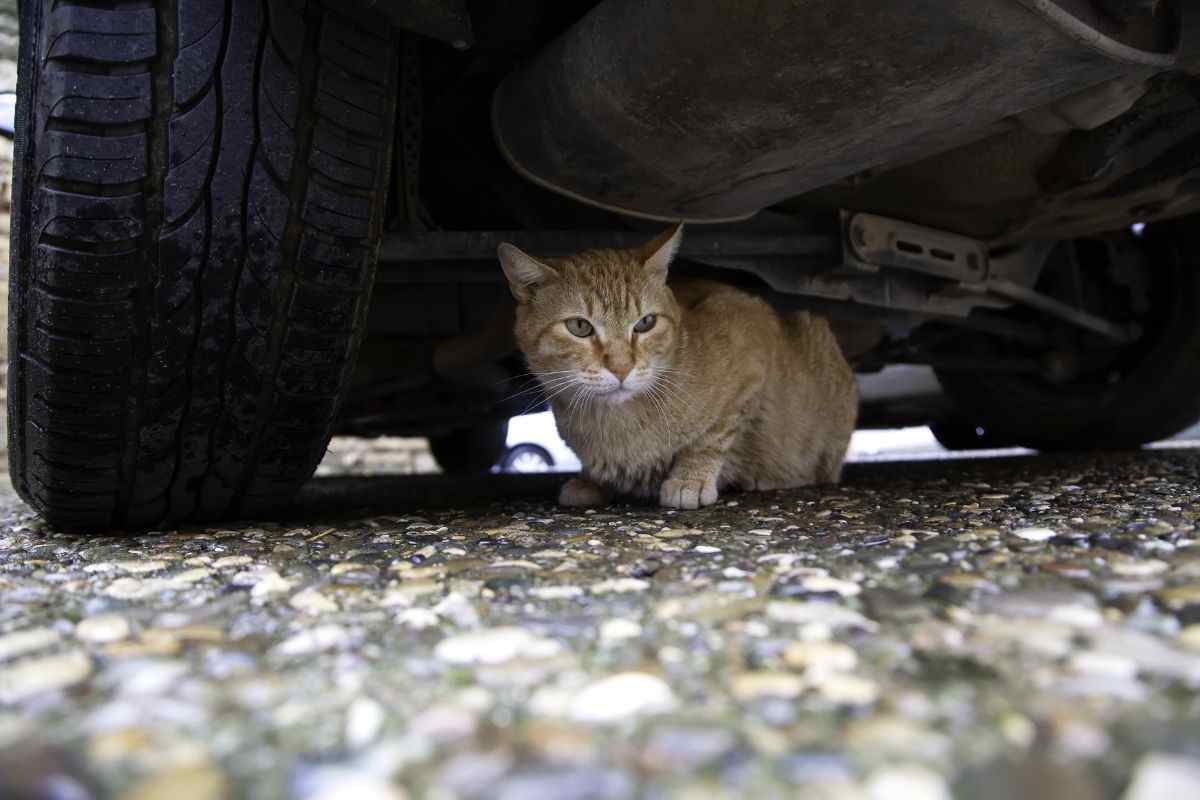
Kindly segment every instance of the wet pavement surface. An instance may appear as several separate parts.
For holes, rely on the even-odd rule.
[[[556,480],[322,479],[308,489],[286,521],[188,529],[124,538],[70,536],[49,531],[10,494],[0,507],[0,797],[127,798],[618,798],[803,797],[870,800],[1200,798],[1200,449],[1103,456],[854,465],[844,486],[725,498],[713,509],[686,513],[623,505],[595,513],[564,513],[549,502]]]

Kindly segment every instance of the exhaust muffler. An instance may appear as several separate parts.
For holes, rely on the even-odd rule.
[[[713,222],[744,218],[772,204],[870,168],[915,160],[979,138],[1005,117],[1048,104],[1114,78],[1155,73],[1172,65],[1178,45],[1181,11],[1177,0],[909,0],[605,0],[497,89],[493,102],[493,128],[499,147],[512,166],[532,181],[584,202],[628,214],[656,219]]]

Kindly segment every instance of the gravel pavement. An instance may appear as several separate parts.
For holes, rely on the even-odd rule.
[[[721,505],[698,513],[620,506],[596,513],[565,513],[553,506],[550,480],[326,479],[317,480],[282,521],[169,531],[126,539],[51,533],[9,494],[0,499],[0,797],[137,800],[455,798],[723,798],[1123,800],[1200,797],[1200,449],[1165,449],[1125,455],[852,465],[844,486],[722,498]]]

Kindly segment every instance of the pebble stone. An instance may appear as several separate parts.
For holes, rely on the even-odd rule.
[[[1168,798],[1200,797],[1200,758],[1182,756],[1163,753],[1153,753],[1146,756],[1136,765],[1129,787],[1122,796],[1122,800],[1161,800]]]
[[[1012,535],[1024,540],[1034,542],[1044,542],[1049,540],[1057,535],[1055,531],[1051,529],[1043,527],[1027,527],[1014,530]]]
[[[837,672],[853,670],[858,664],[858,658],[856,652],[845,644],[823,641],[790,643],[782,654],[786,664],[792,667],[818,673]]]
[[[871,800],[951,800],[951,795],[944,778],[939,774],[926,767],[915,764],[908,764],[882,768],[872,773],[866,782],[866,795]]]
[[[436,657],[445,662],[454,665],[496,664],[519,658],[541,659],[555,656],[563,650],[562,646],[556,641],[538,636],[524,629],[516,627],[500,627],[449,637],[441,641],[434,650]]]
[[[743,702],[748,702],[767,697],[796,698],[804,691],[806,684],[803,678],[795,674],[783,672],[759,671],[742,673],[732,679],[731,690],[734,697]]]
[[[229,778],[220,771],[210,766],[184,766],[177,768],[160,771],[136,785],[127,793],[122,796],[121,800],[222,800],[229,796]]]
[[[570,718],[578,722],[592,724],[612,724],[636,717],[667,712],[673,709],[677,703],[676,697],[667,683],[657,676],[641,672],[627,672],[613,675],[585,686],[570,702],[568,713]]]
[[[632,620],[622,618],[606,619],[600,627],[599,634],[601,640],[610,643],[620,642],[641,636],[643,631],[641,625]]]
[[[75,637],[81,640],[92,643],[107,643],[119,641],[128,638],[131,634],[131,626],[125,617],[114,614],[102,614],[83,619],[76,626],[74,632]]]
[[[0,662],[38,651],[56,644],[61,638],[58,632],[51,628],[32,628],[34,629],[17,630],[0,637]]]
[[[0,667],[0,703],[15,703],[39,694],[62,689],[84,681],[92,672],[92,661],[83,651],[70,651],[62,653],[20,661],[10,666]]]
[[[340,625],[326,624],[299,632],[281,642],[275,649],[279,654],[287,656],[300,656],[342,647],[348,644],[350,640],[350,633]]]
[[[330,613],[338,611],[337,603],[318,590],[310,589],[296,593],[288,600],[291,607],[310,615],[317,615]]]

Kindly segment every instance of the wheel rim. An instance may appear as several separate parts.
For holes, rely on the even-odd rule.
[[[538,473],[549,472],[550,466],[542,456],[534,452],[522,452],[515,455],[511,461],[509,467],[509,471],[516,473]]]

